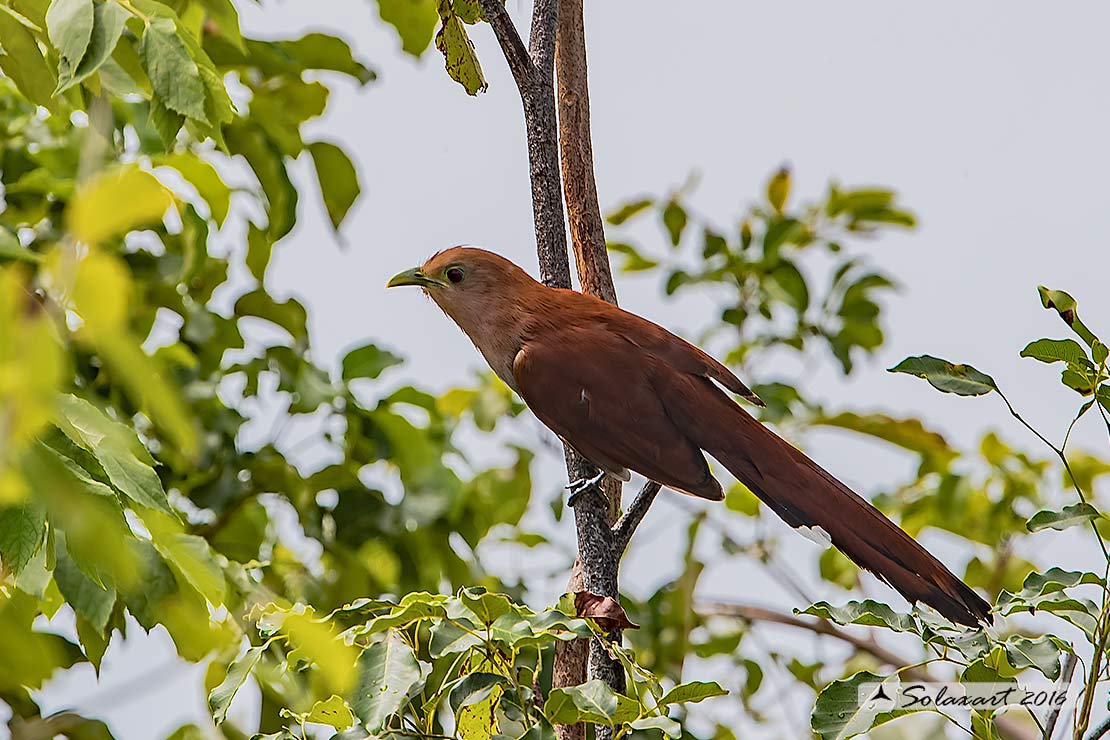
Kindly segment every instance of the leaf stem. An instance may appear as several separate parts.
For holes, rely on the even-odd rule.
[[[1082,490],[1066,456],[1063,448],[1058,448],[1042,434],[1025,420],[1014,408],[1010,401],[1001,390],[996,388],[998,394],[1004,402],[1011,415],[1049,447],[1059,458],[1081,502],[1087,504],[1087,497]],[[1095,534],[1101,550],[1107,563],[1110,563],[1110,553],[1102,536],[1093,520],[1090,520],[1090,527]]]

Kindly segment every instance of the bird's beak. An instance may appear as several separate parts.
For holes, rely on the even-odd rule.
[[[391,278],[387,283],[386,287],[389,288],[401,286],[417,286],[426,288],[435,286],[442,287],[446,285],[441,281],[426,275],[418,268],[414,268],[399,273]]]

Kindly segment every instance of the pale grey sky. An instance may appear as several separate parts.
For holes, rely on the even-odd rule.
[[[924,383],[883,371],[906,355],[928,353],[975,365],[994,376],[1032,422],[1058,440],[1075,399],[1056,382],[1055,370],[1016,356],[1030,338],[1065,335],[1063,325],[1037,303],[1037,283],[1070,291],[1093,330],[1110,336],[1110,293],[1105,287],[1110,221],[1106,175],[1110,168],[1109,46],[1110,6],[1100,2],[1057,4],[1026,2],[709,2],[682,4],[652,0],[586,2],[596,165],[603,209],[640,193],[667,192],[696,170],[702,179],[690,203],[722,226],[729,225],[781,161],[793,163],[797,196],[817,196],[831,177],[847,184],[890,184],[921,219],[919,230],[884,238],[868,251],[875,263],[902,280],[903,291],[887,302],[888,344],[876,360],[863,363],[849,383],[830,368],[807,376],[806,388],[833,404],[924,417],[958,443],[971,444],[990,426],[1017,442],[1028,443],[997,400],[940,396]],[[305,188],[297,228],[276,251],[270,279],[276,288],[298,296],[309,305],[317,359],[336,358],[345,347],[371,338],[408,356],[403,380],[441,388],[464,381],[482,361],[459,331],[414,291],[383,291],[385,279],[444,246],[470,242],[496,250],[535,270],[527,169],[518,97],[488,26],[472,33],[491,89],[474,99],[447,78],[434,50],[418,61],[401,54],[397,37],[377,19],[375,4],[359,0],[285,1],[245,7],[244,31],[274,39],[320,29],[344,36],[379,72],[379,81],[361,90],[340,81],[315,135],[341,143],[360,166],[364,195],[342,230],[346,248],[338,248],[313,192],[310,164],[296,168]],[[200,669],[171,669],[165,683],[134,679],[167,659],[166,638],[157,636],[110,649],[99,687],[84,668],[71,671],[42,695],[46,710],[72,706],[110,721],[120,740],[151,740],[205,714]],[[812,454],[860,490],[873,490],[906,462],[838,434],[813,439]],[[675,330],[692,330],[712,320],[711,298],[667,302],[655,279],[617,275],[622,305]],[[673,503],[664,499],[640,533],[654,545],[628,558],[625,584],[639,595],[676,569]],[[704,593],[797,607],[796,599],[771,582],[731,568],[714,568],[705,578]],[[1080,567],[1091,552],[1045,534],[1047,548]],[[969,556],[937,534],[928,539],[956,567]],[[545,492],[562,484],[550,460],[538,469]],[[1106,445],[1093,423],[1077,432],[1080,444]],[[509,9],[523,29],[530,6],[512,1]],[[537,585],[540,602],[557,595],[560,583]],[[557,532],[569,541],[573,526],[565,519]],[[812,560],[803,540],[790,549]],[[782,710],[804,717],[808,706]]]

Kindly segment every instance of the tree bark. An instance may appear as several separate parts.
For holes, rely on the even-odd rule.
[[[522,101],[527,136],[534,217],[541,280],[550,287],[571,288],[560,172],[560,139],[563,147],[561,165],[567,179],[566,199],[579,275],[584,291],[616,303],[595,185],[589,127],[588,95],[581,0],[535,0],[528,48],[524,45],[500,0],[479,0],[484,14],[492,26],[515,79]],[[579,555],[567,589],[618,597],[618,568],[624,546],[658,489],[641,499],[642,509],[617,533],[613,530],[620,504],[620,483],[607,478],[600,493],[588,492],[579,497],[575,510]],[[588,675],[602,680],[619,692],[625,691],[625,672],[597,640],[587,650],[579,643],[559,647],[554,665],[554,686],[563,687],[584,683]],[[569,480],[586,480],[598,472],[569,446],[565,450]],[[560,740],[580,740],[586,736],[583,725],[556,727]],[[558,47],[560,120],[556,119],[554,70]],[[612,737],[612,728],[597,727],[597,739]],[[617,642],[622,635],[617,630],[607,636]]]
[[[599,207],[594,171],[590,122],[587,69],[583,13],[583,0],[560,0],[559,23],[556,50],[560,136],[564,189],[571,235],[582,291],[597,296],[615,305],[617,299],[606,249],[604,226]]]

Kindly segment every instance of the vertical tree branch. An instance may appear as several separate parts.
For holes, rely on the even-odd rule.
[[[582,290],[616,305],[617,301],[605,244],[604,227],[599,207],[593,163],[583,13],[583,0],[560,0],[559,28],[556,53],[558,74],[558,101],[564,189],[571,235]]]
[[[582,10],[582,0],[535,0],[527,52],[500,0],[478,0],[493,28],[517,83],[524,110],[541,281],[551,287],[571,288],[560,170],[560,140],[563,148],[561,166],[567,182],[566,195],[577,264],[583,290],[615,304],[616,295],[609,266],[593,170]],[[613,529],[620,502],[620,482],[607,479],[600,492],[584,492],[574,510],[579,554],[568,588],[572,591],[585,590],[618,598],[618,566],[628,538],[659,488],[640,499],[640,507],[630,520],[618,532]],[[589,673],[622,693],[626,687],[623,669],[598,641],[591,641],[588,651],[578,642],[557,648],[553,681],[556,687],[582,684]],[[569,446],[565,449],[568,474],[571,481],[591,478],[598,471]],[[585,737],[585,727],[577,725],[556,727],[560,740],[580,740]],[[554,67],[558,55],[560,120],[556,119]],[[613,737],[612,728],[596,727],[597,740]],[[607,636],[616,643],[622,639],[619,629]]]
[[[554,44],[558,11],[558,0],[536,0],[533,11],[531,42],[532,50],[527,52],[506,10],[499,0],[479,0],[483,13],[492,27],[516,81],[522,101],[525,120],[534,216],[541,280],[550,287],[571,288],[561,188],[558,143],[558,133],[553,84]]]

